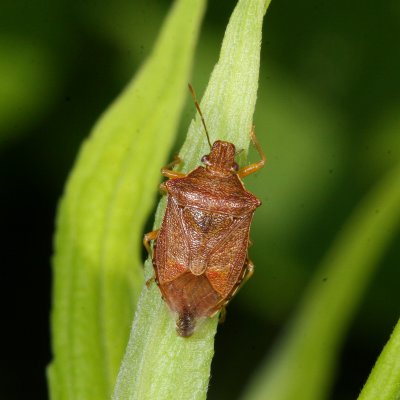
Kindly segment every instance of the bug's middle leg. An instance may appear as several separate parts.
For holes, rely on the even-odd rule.
[[[157,230],[149,232],[145,234],[143,240],[143,244],[149,254],[152,255],[151,247],[150,246],[150,242],[156,240],[158,236],[159,232],[159,229],[157,229]]]
[[[148,233],[144,235],[143,242],[144,246],[146,249],[149,255],[152,257],[152,250],[150,246],[150,242],[156,240],[158,236],[159,232],[159,229],[157,229],[157,230],[149,232]],[[156,280],[155,276],[153,276],[145,282],[145,283],[148,289],[152,283],[152,282]]]

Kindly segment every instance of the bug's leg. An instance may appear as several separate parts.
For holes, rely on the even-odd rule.
[[[246,263],[246,271],[244,276],[238,287],[238,290],[253,276],[254,272],[254,264],[247,256]]]
[[[159,192],[160,190],[161,195],[164,195],[168,193],[167,189],[165,185],[165,183],[161,183],[159,187]]]
[[[147,280],[146,280],[145,284],[148,289],[149,289],[152,283],[156,281],[156,280],[155,276],[152,276],[152,277]]]
[[[173,167],[181,163],[183,161],[178,157],[180,156],[175,155],[174,160],[161,169],[161,171],[162,175],[166,177],[171,179],[180,178],[186,176],[186,174],[176,171],[172,170]]]
[[[159,228],[158,230],[152,231],[144,235],[143,242],[144,246],[149,254],[151,255],[152,253],[150,245],[150,242],[156,240],[158,236],[159,232]]]
[[[247,257],[245,263],[244,271],[245,269],[245,271],[243,276],[240,282],[236,288],[235,288],[227,301],[228,303],[232,297],[236,295],[236,294],[252,276],[254,272],[254,265],[252,261]]]
[[[227,313],[226,304],[226,302],[222,307],[220,311],[218,323],[221,324],[225,322]]]
[[[229,296],[222,304],[220,308],[219,323],[221,323],[225,322],[227,311],[226,312],[226,307],[229,302],[249,279],[250,279],[254,272],[254,265],[252,261],[247,257],[245,262],[244,271],[244,275],[241,280],[240,282]],[[210,316],[213,317],[218,311],[215,312],[215,313]]]
[[[159,228],[158,230],[152,231],[144,235],[143,242],[144,245],[149,255],[152,257],[152,250],[150,246],[150,242],[156,240],[158,236],[159,232]],[[149,289],[151,285],[154,281],[158,283],[155,275],[152,276],[152,277],[147,280],[146,280],[145,284],[148,289]],[[153,261],[153,266],[154,264],[154,259]]]
[[[250,134],[252,141],[256,148],[261,158],[261,160],[255,163],[253,163],[240,169],[237,173],[237,175],[241,178],[242,178],[256,172],[264,166],[266,161],[266,157],[259,144],[255,135],[254,129],[254,125],[253,124]]]

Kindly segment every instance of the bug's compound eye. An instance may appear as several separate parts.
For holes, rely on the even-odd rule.
[[[239,166],[238,163],[234,162],[232,166],[232,170],[236,172],[239,170]]]
[[[204,155],[203,157],[202,155],[201,161],[203,164],[208,165],[209,165],[209,160],[208,155]]]

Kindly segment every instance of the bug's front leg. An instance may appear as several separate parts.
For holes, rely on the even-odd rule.
[[[186,174],[176,171],[172,170],[173,167],[180,164],[183,161],[178,157],[180,156],[175,155],[174,160],[161,169],[161,171],[162,175],[170,179],[180,178],[186,176]]]
[[[252,141],[256,148],[261,158],[261,160],[255,163],[253,163],[240,169],[237,173],[237,175],[241,178],[242,178],[256,172],[264,166],[266,161],[266,157],[259,144],[256,137],[254,130],[254,126],[253,125],[250,134]]]

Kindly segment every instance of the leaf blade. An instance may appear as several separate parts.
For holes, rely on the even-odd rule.
[[[372,400],[376,399],[385,400],[396,400],[400,398],[400,319],[395,327],[389,340],[382,351],[373,369],[358,398],[358,400]]]
[[[127,349],[119,374],[113,400],[165,398],[205,399],[208,385],[210,366],[213,354],[213,343],[218,318],[208,319],[201,324],[195,334],[189,338],[178,337],[175,331],[175,323],[171,314],[160,297],[159,289],[153,284],[149,289],[144,288],[140,298]],[[258,0],[240,0],[231,17],[225,35],[219,60],[212,74],[201,104],[202,109],[212,140],[216,138],[232,142],[240,148],[247,150],[250,140],[249,136],[255,104],[258,81],[261,33],[262,25],[266,2]],[[180,152],[180,156],[184,161],[183,170],[188,171],[197,166],[202,155],[208,153],[209,149],[199,116],[190,125],[186,140]],[[155,229],[159,226],[165,210],[165,198],[160,202],[155,219]],[[147,260],[145,264],[146,279],[150,279],[154,274],[151,261]],[[251,51],[252,57],[243,63],[244,55]],[[246,100],[240,103],[241,95]]]
[[[103,115],[82,147],[75,167],[70,177],[59,209],[55,242],[54,271],[54,300],[52,314],[53,348],[55,358],[49,370],[50,390],[52,398],[72,399],[84,398],[109,399],[126,343],[136,301],[143,279],[140,258],[140,237],[147,214],[150,210],[159,177],[159,168],[168,153],[173,141],[184,99],[185,87],[189,73],[199,26],[204,8],[204,1],[191,2],[183,0],[177,3],[170,15],[154,49],[146,63],[121,95]],[[181,36],[182,30],[190,33]],[[154,190],[146,190],[147,185]]]

